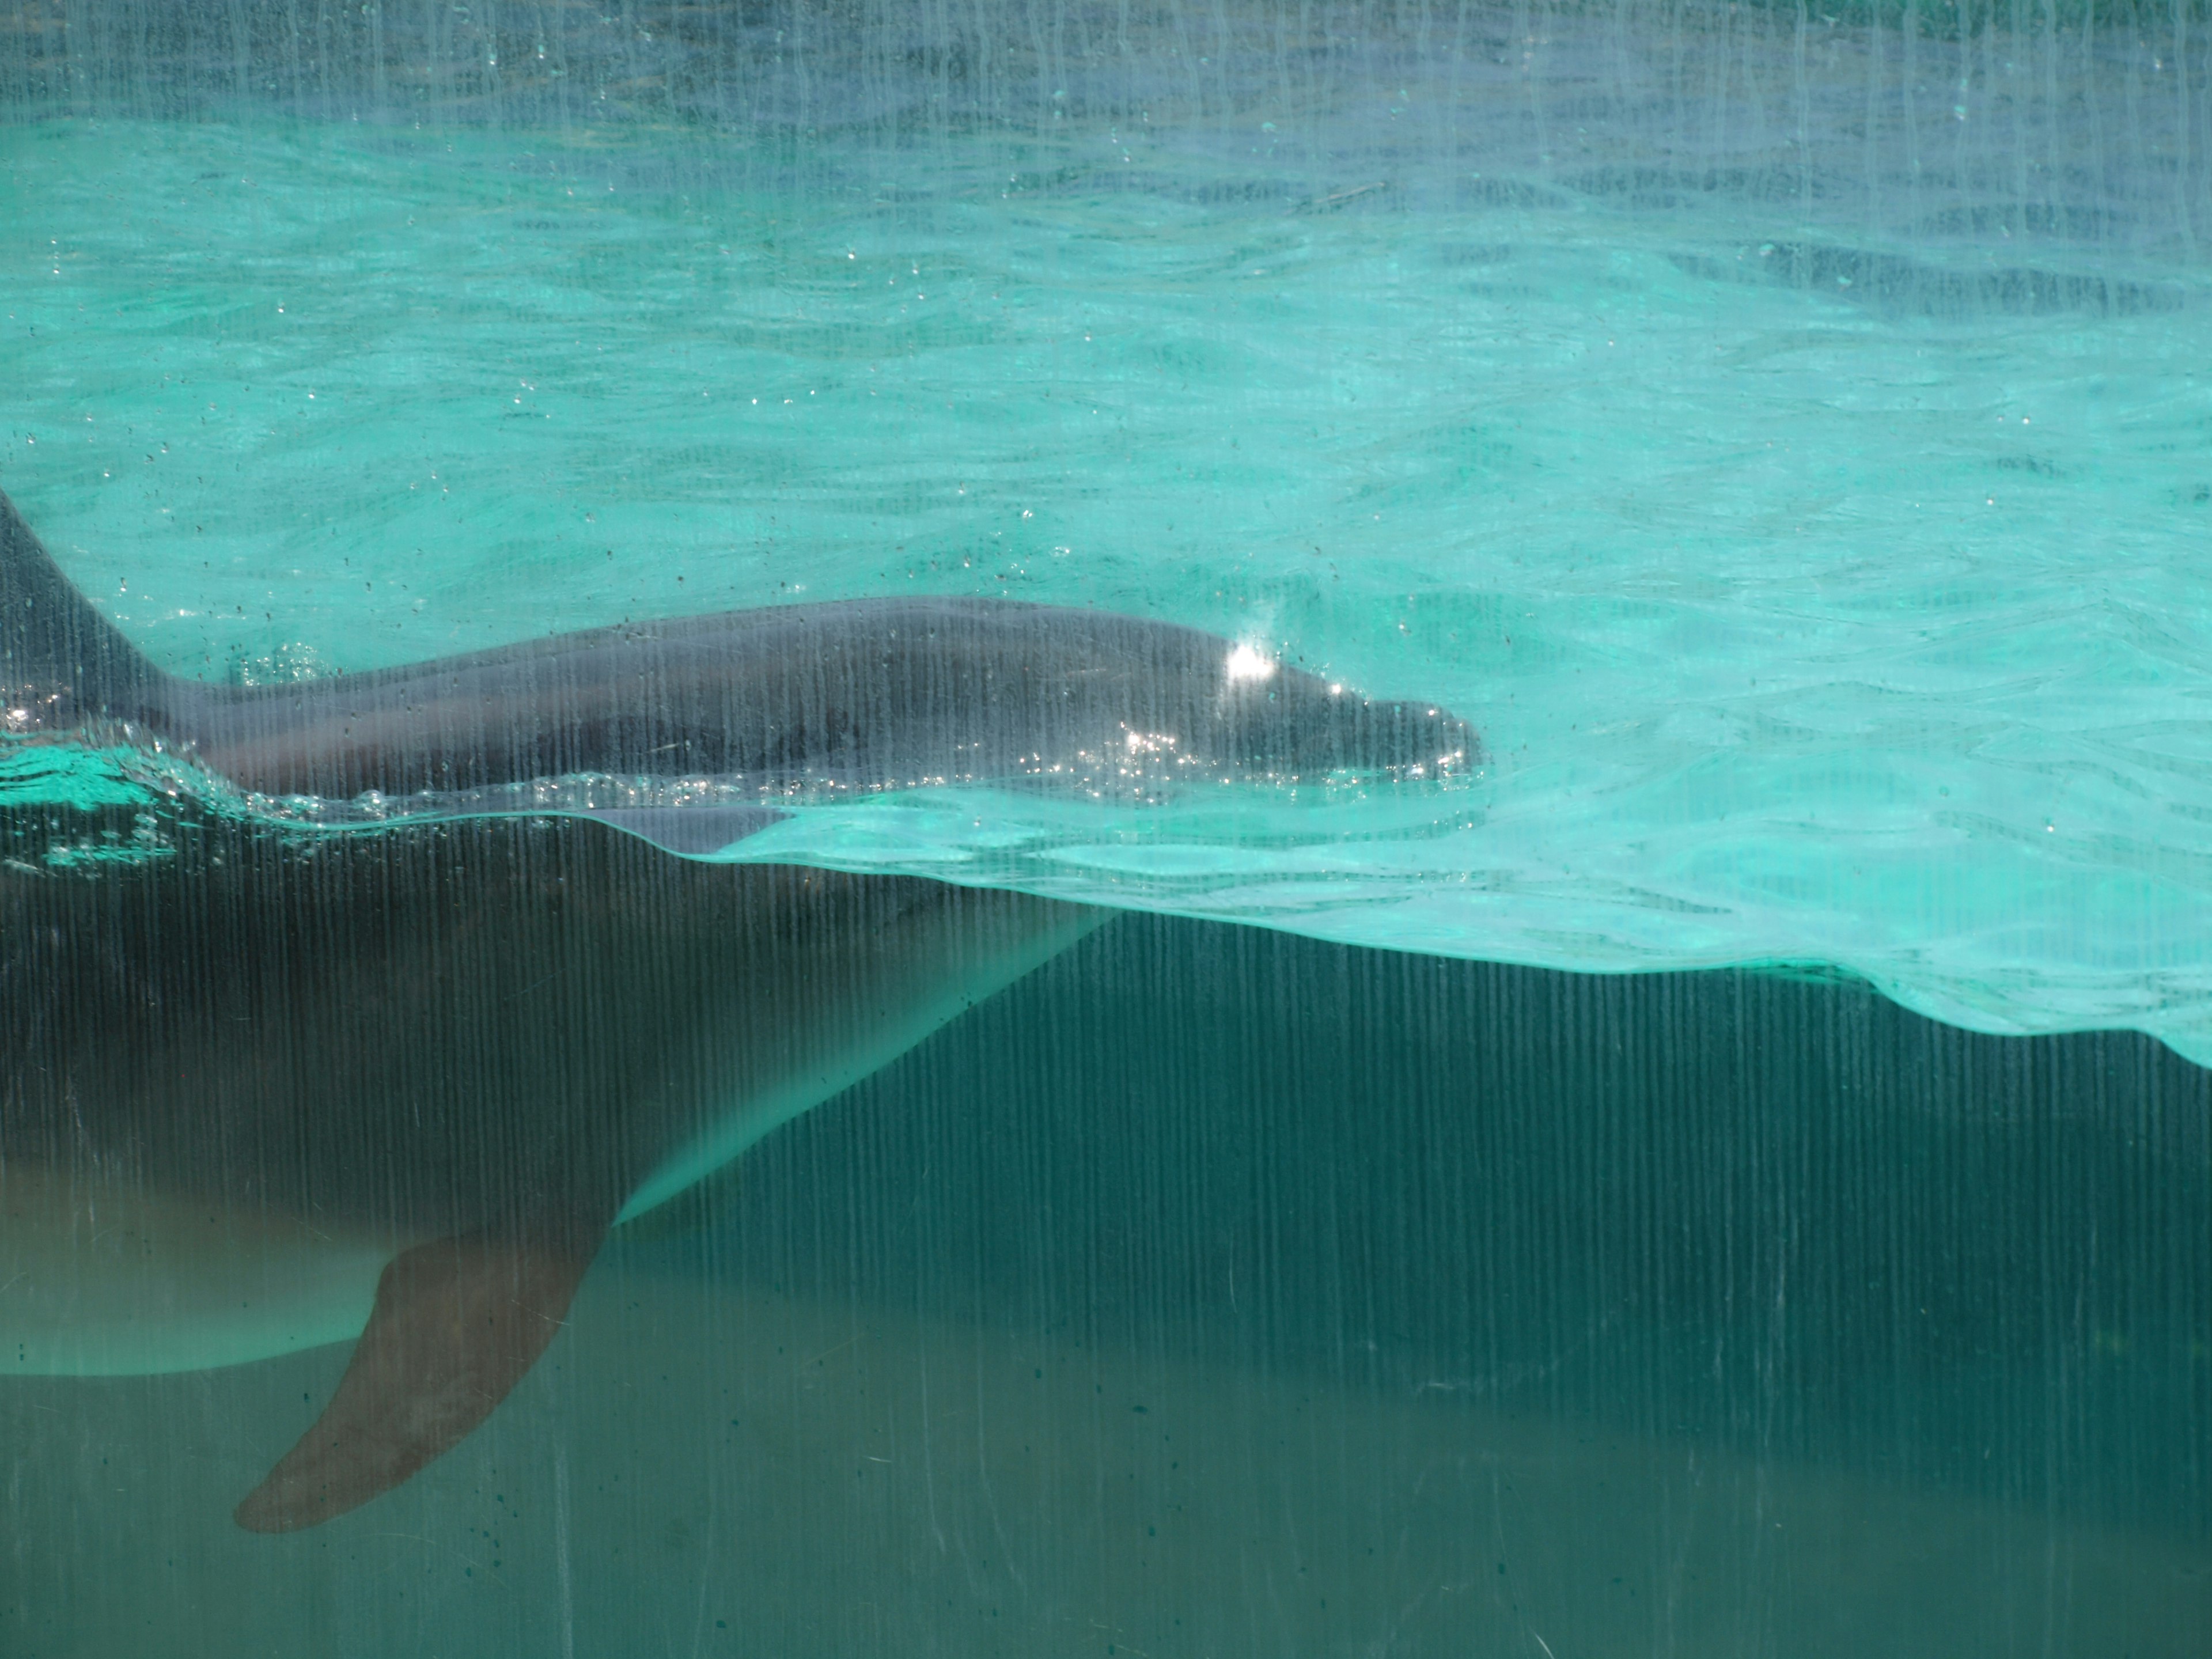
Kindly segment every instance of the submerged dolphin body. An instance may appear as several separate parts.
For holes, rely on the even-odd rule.
[[[0,718],[23,737],[161,746],[246,791],[341,800],[369,791],[445,805],[445,820],[308,837],[227,811],[180,812],[133,859],[81,867],[48,855],[64,825],[46,805],[0,815],[0,1371],[148,1372],[222,1364],[356,1335],[355,1355],[320,1417],[237,1510],[241,1525],[273,1532],[319,1523],[399,1483],[480,1423],[543,1352],[608,1227],[697,1180],[778,1123],[839,1091],[1080,936],[1099,913],[1028,896],[775,865],[702,865],[662,852],[718,847],[774,811],[624,812],[518,817],[512,791],[556,778],[703,779],[767,804],[807,787],[865,788],[1093,771],[1136,753],[1206,775],[1427,766],[1477,751],[1473,732],[1439,710],[1369,702],[1193,629],[1093,613],[958,600],[855,601],[599,630],[398,670],[265,688],[215,688],[161,672],[88,605],[0,495]]]

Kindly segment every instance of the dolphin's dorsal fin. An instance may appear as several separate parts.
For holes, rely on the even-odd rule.
[[[0,698],[5,698],[4,720],[10,730],[62,728],[99,715],[133,718],[148,712],[165,677],[69,580],[5,496],[0,493]]]
[[[345,1372],[319,1419],[234,1511],[237,1522],[251,1531],[270,1533],[299,1530],[340,1516],[398,1485],[461,1440],[495,1407],[536,1361],[557,1330],[605,1230],[580,1227],[538,1236],[447,1237],[403,1251],[384,1270],[369,1319]]]

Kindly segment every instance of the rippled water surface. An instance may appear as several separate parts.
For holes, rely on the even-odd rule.
[[[1319,170],[1279,166],[1264,120],[1176,133],[1117,121],[1018,143],[961,137],[815,167],[805,191],[756,185],[744,140],[691,129],[538,131],[76,120],[0,129],[0,375],[9,386],[0,483],[98,604],[167,668],[246,681],[381,666],[624,618],[890,592],[993,594],[1193,622],[1385,695],[1446,703],[1484,728],[1489,765],[1444,783],[1241,792],[1154,805],[1010,792],[925,792],[810,808],[730,854],[933,873],[1458,955],[1580,969],[1811,961],[1856,971],[1923,1012],[1994,1031],[2132,1024],[2212,1054],[2212,629],[2199,572],[2212,521],[2212,301],[2185,259],[2021,217],[1962,238],[1958,198],[1882,197],[1841,227],[1804,202],[1642,189],[1616,167],[1464,166],[1388,140],[1435,112],[1425,86],[1354,111],[1370,142]],[[148,787],[125,757],[22,750],[3,758],[9,792],[94,805]]]

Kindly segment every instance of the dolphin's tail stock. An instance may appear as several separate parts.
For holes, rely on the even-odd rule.
[[[101,717],[125,720],[146,718],[159,707],[167,676],[131,643],[66,577],[4,495],[0,493],[0,698],[5,701],[0,718],[12,732],[64,728]]]

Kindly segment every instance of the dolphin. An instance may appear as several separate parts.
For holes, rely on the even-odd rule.
[[[0,799],[0,1373],[112,1374],[209,1368],[354,1338],[353,1357],[320,1413],[234,1511],[247,1529],[289,1532],[340,1516],[404,1480],[483,1421],[545,1349],[605,1233],[701,1180],[779,1124],[854,1083],[1083,935],[1103,912],[1019,893],[787,865],[698,860],[821,793],[1146,772],[1207,779],[1449,767],[1479,757],[1476,733],[1441,708],[1372,700],[1202,630],[1106,613],[957,599],[856,600],[605,628],[399,668],[261,687],[210,684],[163,672],[89,604],[0,495],[0,744],[120,746],[164,755],[247,797],[330,805],[399,802],[411,810],[368,828],[307,830],[192,792],[136,823],[125,857],[63,857],[86,814]]]

